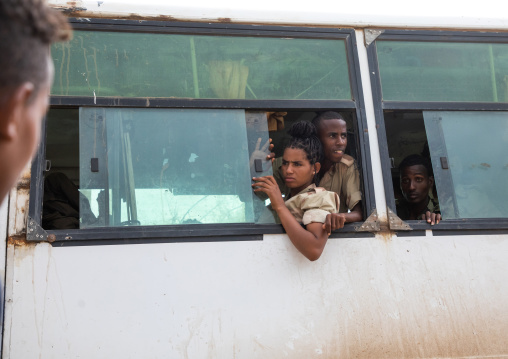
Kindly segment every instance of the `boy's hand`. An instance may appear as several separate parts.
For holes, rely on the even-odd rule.
[[[441,219],[441,214],[437,213],[432,213],[429,211],[427,211],[426,214],[422,215],[422,220],[426,220],[427,223],[430,223],[431,226],[435,224],[438,224],[442,218]]]
[[[323,223],[323,228],[326,232],[329,236],[330,235],[332,231],[338,229],[343,228],[346,221],[346,218],[344,213],[330,213],[332,214],[328,214],[325,220],[325,223]]]

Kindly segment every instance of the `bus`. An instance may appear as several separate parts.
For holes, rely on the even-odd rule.
[[[388,1],[290,3],[262,1],[251,3],[194,0],[177,5],[160,0],[78,1],[49,0],[50,5],[67,14],[75,32],[69,42],[52,46],[55,75],[40,147],[34,159],[0,209],[2,291],[2,356],[11,358],[508,358],[508,189],[508,35],[508,3],[491,1],[473,6],[443,1],[410,4]],[[360,180],[363,221],[350,223],[332,233],[320,259],[311,263],[296,250],[264,200],[252,192],[251,177],[272,173],[268,143],[271,138],[276,158],[281,155],[288,128],[296,121],[308,121],[327,110],[341,113],[348,125],[346,153],[353,158]],[[422,220],[401,219],[396,207],[402,197],[399,165],[406,156],[419,153],[431,161],[435,186],[428,193],[439,202],[442,221],[432,226]],[[67,183],[79,208],[79,221],[58,223],[47,217],[49,188]]]

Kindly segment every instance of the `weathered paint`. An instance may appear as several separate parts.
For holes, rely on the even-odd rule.
[[[30,185],[30,164],[28,164],[17,183],[16,187],[11,190],[9,196],[9,205],[8,228],[8,236],[19,235],[26,233],[26,222],[28,215],[28,209]]]
[[[160,0],[145,2],[137,0],[106,0],[102,1],[90,0],[73,1],[59,0],[50,0],[49,3],[77,17],[94,17],[163,20],[171,19],[177,21],[232,22],[236,23],[347,27],[365,28],[370,27],[393,28],[420,28],[508,30],[506,15],[508,11],[508,2],[500,0],[486,0],[479,6],[470,6],[461,1],[453,0],[444,1],[438,0],[430,0],[418,3],[396,0],[378,1],[374,0],[350,1],[319,0],[312,2],[310,7],[308,2],[260,0],[253,2],[242,2],[227,0],[194,0],[177,3]]]
[[[393,238],[333,239],[327,244],[323,256],[313,264],[298,253],[285,235],[269,235],[258,242],[187,243],[53,248],[45,242],[31,247],[14,247],[13,254],[12,291],[7,299],[12,304],[6,314],[6,333],[4,355],[8,358],[204,358],[395,358],[502,357],[508,355],[506,336],[508,329],[508,288],[503,273],[508,273],[508,240],[503,236]]]
[[[374,105],[372,94],[372,89],[370,79],[370,73],[366,49],[364,42],[364,30],[356,30],[355,32],[357,45],[356,49],[358,54],[359,66],[365,111],[367,123],[367,129],[369,134],[370,152],[372,175],[377,180],[373,182],[375,195],[377,215],[381,224],[388,223],[388,215],[386,209],[386,204],[383,178],[381,160],[377,132],[377,126],[375,118]]]

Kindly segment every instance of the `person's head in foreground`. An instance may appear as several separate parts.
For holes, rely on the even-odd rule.
[[[65,16],[55,10],[48,7],[43,0],[0,0],[0,167],[0,203],[4,198],[32,157],[37,147],[40,135],[41,121],[48,108],[48,99],[53,77],[53,66],[50,54],[50,46],[52,42],[67,40],[71,35],[70,27]]]

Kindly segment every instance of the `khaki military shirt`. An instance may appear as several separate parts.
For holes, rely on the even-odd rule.
[[[324,223],[328,214],[333,213],[338,213],[340,202],[339,196],[334,192],[327,191],[323,188],[317,187],[313,184],[312,184],[296,195],[288,199],[285,203],[286,206],[299,223],[306,225],[312,222]]]
[[[360,202],[362,198],[362,194],[360,190],[360,182],[359,173],[354,158],[348,155],[343,155],[341,161],[333,165],[322,178],[318,186],[338,194],[340,199],[340,204],[339,213],[346,213],[354,208],[354,206]],[[285,184],[283,180],[281,167],[282,165],[282,157],[274,159],[273,168],[274,178],[276,179],[282,193],[288,196],[291,190]]]

